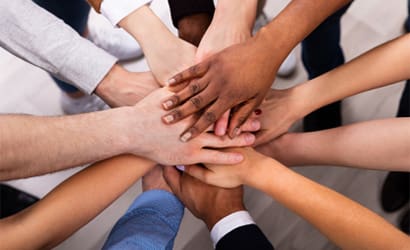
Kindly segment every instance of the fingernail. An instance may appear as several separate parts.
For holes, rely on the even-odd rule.
[[[175,119],[174,118],[172,115],[168,115],[163,118],[166,123],[170,123],[171,122]]]
[[[262,110],[261,109],[257,109],[253,112],[257,115],[261,115],[262,114]]]
[[[183,165],[177,165],[175,166],[178,170],[182,171],[185,171],[185,166]]]
[[[240,129],[239,128],[235,128],[234,131],[234,135],[237,136],[241,133]]]
[[[240,154],[235,154],[233,158],[235,160],[233,161],[240,162],[243,160],[243,156]]]
[[[245,135],[245,140],[247,144],[253,144],[255,140],[255,136],[253,134],[249,133]]]
[[[177,81],[173,78],[172,78],[168,80],[167,83],[169,85],[171,85],[175,83]]]
[[[260,122],[258,120],[254,120],[254,122],[253,120],[251,124],[252,128],[252,129],[257,130],[260,128]]]
[[[225,135],[226,131],[225,128],[218,127],[216,131],[216,135],[221,136]]]
[[[164,101],[163,106],[166,110],[167,109],[171,107],[172,107],[173,103],[173,101],[171,100],[169,100],[165,102]]]
[[[182,142],[187,142],[192,136],[191,132],[188,132],[184,134],[180,137],[180,139]]]

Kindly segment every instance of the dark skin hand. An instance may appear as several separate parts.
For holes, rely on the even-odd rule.
[[[184,131],[181,137],[181,141],[188,141],[204,131],[218,119],[228,110],[233,108],[228,129],[228,135],[232,138],[239,134],[241,126],[256,108],[260,105],[272,83],[280,64],[265,66],[267,61],[270,61],[264,45],[265,42],[255,37],[241,44],[232,46],[214,55],[202,62],[188,69],[173,77],[169,83],[173,86],[192,81],[187,86],[168,99],[164,100],[163,107],[167,110],[173,110],[162,118],[166,124],[171,124],[180,121],[181,119],[199,111],[203,111],[202,116],[191,127]]]
[[[232,213],[239,211],[246,210],[243,203],[243,186],[231,189],[220,188],[206,184],[182,172],[182,173],[175,169],[174,167],[169,166],[164,168],[164,177],[172,191],[196,217],[204,221],[210,231],[218,221]]]
[[[201,14],[196,14],[184,17],[178,23],[178,32],[180,38],[196,46],[196,48],[199,44],[202,38],[209,26],[212,20],[212,18],[209,14],[203,13],[199,13]]]

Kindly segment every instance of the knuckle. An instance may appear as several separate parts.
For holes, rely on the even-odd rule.
[[[190,90],[192,94],[197,94],[199,92],[200,88],[199,84],[196,82],[194,83],[192,83],[189,88],[190,88]]]
[[[202,98],[199,96],[195,97],[194,97],[190,99],[190,102],[194,105],[196,109],[200,109],[201,107],[202,102]]]
[[[217,119],[215,113],[213,112],[205,112],[204,117],[205,121],[210,123],[214,123]]]
[[[180,102],[180,97],[178,95],[175,95],[171,96],[170,100],[175,104],[179,104]]]
[[[180,109],[176,109],[172,111],[171,114],[174,118],[175,119],[180,119],[182,117],[182,113]]]
[[[197,72],[197,65],[193,65],[195,66],[190,67],[188,71],[189,71],[190,74],[195,75]]]

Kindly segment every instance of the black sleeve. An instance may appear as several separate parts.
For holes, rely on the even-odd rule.
[[[214,5],[213,0],[168,0],[170,8],[171,13],[172,21],[175,27],[178,28],[178,24],[179,20],[185,17],[190,15],[203,13],[207,13],[211,16],[213,16],[215,10],[215,6]]]
[[[235,229],[227,234],[221,239],[218,242],[216,246],[216,250],[256,250],[254,249],[261,250],[273,250],[274,248],[273,246],[256,224],[252,224],[250,225],[246,225]]]

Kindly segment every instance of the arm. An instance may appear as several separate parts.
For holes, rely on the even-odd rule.
[[[101,212],[107,207],[150,169],[155,164],[143,159],[128,155],[123,155],[93,165],[87,168],[65,181],[48,194],[43,199],[27,209],[17,214],[0,221],[1,234],[0,239],[3,248],[10,249],[46,249],[53,248],[87,223]]]
[[[278,16],[252,38],[243,43],[232,46],[210,57],[206,60],[178,74],[169,80],[169,84],[176,85],[194,79],[190,84],[174,96],[164,101],[164,107],[168,110],[176,108],[181,115],[169,123],[174,123],[187,116],[206,108],[198,121],[192,126],[186,130],[184,135],[192,135],[188,138],[193,138],[201,133],[211,124],[221,117],[228,109],[236,107],[231,119],[228,130],[230,136],[233,137],[238,134],[240,126],[252,112],[263,100],[275,77],[277,70],[282,62],[293,48],[328,16],[349,2],[348,0],[326,1],[293,0]],[[197,85],[199,90],[195,92],[186,91],[193,85]]]
[[[276,90],[271,93],[272,97],[263,105],[266,117],[270,119],[281,117],[281,123],[267,125],[271,127],[258,137],[258,144],[264,143],[287,131],[290,126],[297,120],[303,117],[313,111],[325,105],[344,98],[372,89],[381,87],[410,78],[410,35],[405,35],[394,40],[377,47],[349,62],[329,72],[307,82],[286,90]]]
[[[286,134],[275,140],[263,145],[259,146],[258,150],[263,153],[272,157],[289,166],[314,165],[334,165],[381,170],[400,171],[410,171],[409,163],[410,161],[410,118],[397,118],[391,119],[369,121],[322,131],[307,133],[294,133]]]
[[[207,166],[207,169],[195,167],[190,167],[184,170],[190,174],[213,185],[223,186],[227,188],[243,184],[259,189],[267,194],[308,221],[339,247],[343,249],[406,249],[410,242],[410,238],[395,228],[379,216],[366,208],[328,188],[314,182],[292,171],[275,160],[264,156],[250,148],[245,149],[237,149],[245,154],[246,158],[241,164],[234,166]]]
[[[158,101],[168,96],[172,93],[165,89],[160,89],[150,94],[136,105],[131,107],[126,107],[91,113],[72,116],[54,117],[41,117],[18,115],[8,115],[0,116],[0,147],[1,151],[0,164],[0,180],[20,178],[48,173],[87,163],[93,162],[120,154],[129,153],[143,156],[163,164],[191,164],[199,162],[213,162],[236,163],[243,158],[240,154],[224,153],[214,149],[228,147],[250,145],[254,142],[255,138],[251,133],[245,133],[232,141],[226,137],[219,137],[206,133],[190,144],[183,143],[176,138],[190,122],[188,119],[175,126],[165,126],[160,119],[164,112]]]
[[[196,46],[198,46],[203,36],[211,23],[212,19],[215,9],[214,5],[213,0],[198,0],[194,1],[190,0],[168,0],[169,5],[171,13],[172,21],[174,25],[178,30],[179,37],[184,40]]]
[[[270,250],[274,248],[269,241],[253,220],[247,211],[243,203],[243,187],[228,189],[208,185],[186,174],[178,172],[175,168],[170,166],[164,168],[164,177],[172,191],[185,205],[191,211],[193,215],[202,220],[206,225],[209,230],[214,247],[219,250],[228,249],[249,249]]]

